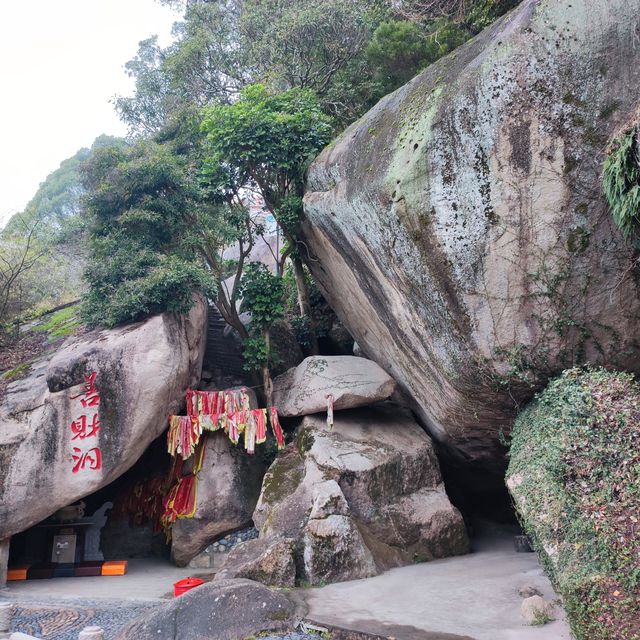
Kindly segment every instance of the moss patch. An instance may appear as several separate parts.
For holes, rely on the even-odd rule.
[[[299,454],[302,456],[312,449],[315,440],[312,429],[307,427],[301,427],[298,431],[296,437],[296,441]]]
[[[265,475],[263,486],[263,494],[265,501],[269,504],[275,504],[292,494],[298,487],[303,477],[303,471],[302,460],[295,449],[290,449],[280,454]]]
[[[2,376],[5,380],[15,380],[20,378],[24,376],[28,371],[31,365],[31,360],[20,364],[10,370],[3,373]]]
[[[553,382],[518,418],[514,429],[508,473],[509,483],[524,527],[531,538],[547,572],[562,596],[574,634],[580,640],[637,640],[640,636],[640,534],[638,508],[640,501],[640,387],[631,375],[597,370],[571,369]]]
[[[80,325],[79,314],[79,305],[74,305],[60,310],[52,314],[50,318],[45,323],[34,326],[34,331],[47,333],[50,338],[66,337],[73,334]]]

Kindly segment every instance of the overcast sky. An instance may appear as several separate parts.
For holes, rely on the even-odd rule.
[[[132,82],[124,73],[124,64],[135,55],[139,41],[157,33],[165,44],[170,42],[171,25],[180,15],[152,0],[19,0],[2,2],[0,9],[0,146],[0,228],[13,212],[22,210],[46,176],[80,148],[89,146],[99,134],[124,135],[126,130],[119,121],[109,101],[113,94],[131,94]]]

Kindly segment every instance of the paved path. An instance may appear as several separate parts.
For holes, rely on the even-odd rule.
[[[322,588],[306,590],[303,595],[309,607],[308,618],[322,624],[339,626],[365,632],[393,636],[399,640],[452,640],[456,639],[491,640],[570,640],[571,636],[562,611],[558,610],[558,620],[545,626],[524,626],[520,613],[521,598],[517,590],[524,585],[536,586],[548,600],[555,600],[556,596],[533,553],[515,553],[512,538],[503,536],[475,543],[474,554],[395,569],[373,578],[330,585]]]
[[[521,600],[517,590],[525,584],[537,587],[550,601],[556,598],[549,581],[545,578],[534,554],[519,554],[514,552],[511,538],[503,535],[476,542],[475,554],[396,569],[374,578],[331,585],[320,589],[300,590],[310,609],[307,618],[328,626],[335,626],[408,640],[570,640],[570,634],[561,612],[558,620],[542,627],[525,627],[519,613]],[[77,640],[78,631],[89,624],[97,624],[106,630],[108,640],[128,621],[159,605],[171,594],[173,582],[190,575],[204,574],[207,570],[179,569],[159,560],[131,560],[128,575],[122,577],[68,578],[10,583],[9,589],[0,591],[0,600],[10,599],[18,606],[14,629],[48,640]]]
[[[202,569],[178,568],[163,559],[133,559],[129,561],[127,574],[123,576],[107,576],[72,578],[58,578],[9,582],[7,588],[0,593],[12,597],[43,598],[75,598],[137,600],[159,599],[172,596],[173,583],[186,577],[206,574],[209,570]]]

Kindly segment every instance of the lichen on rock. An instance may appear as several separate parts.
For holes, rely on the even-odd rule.
[[[261,546],[280,539],[293,540],[297,582],[319,584],[371,576],[392,567],[467,552],[469,545],[461,514],[451,504],[446,494],[431,441],[406,410],[396,406],[384,404],[336,413],[333,431],[328,431],[323,415],[306,416],[298,428],[294,440],[275,461],[265,475],[262,491],[253,519],[260,532]]]

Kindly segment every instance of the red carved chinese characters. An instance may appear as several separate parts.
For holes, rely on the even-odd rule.
[[[98,406],[100,402],[100,397],[95,385],[95,381],[97,376],[97,372],[93,372],[90,374],[84,376],[85,382],[85,391],[80,395],[72,397],[71,399],[81,398],[80,402],[84,408]]]
[[[74,465],[72,471],[74,473],[78,473],[81,469],[100,470],[102,467],[102,461],[101,450],[98,448],[93,448],[88,451],[84,452],[78,447],[73,447],[73,459]]]
[[[80,398],[80,404],[85,411],[71,423],[72,440],[84,440],[98,437],[100,426],[99,412],[100,396],[95,384],[97,373],[93,372],[84,376],[84,392],[70,399],[74,400]],[[80,447],[74,446],[72,456],[73,462],[72,473],[76,474],[82,470],[97,471],[102,468],[102,455],[99,447],[94,447],[84,451]]]
[[[71,425],[71,430],[74,435],[72,440],[83,439],[96,436],[100,428],[99,414],[94,414],[90,425],[86,415],[81,415],[78,419],[73,421]]]

